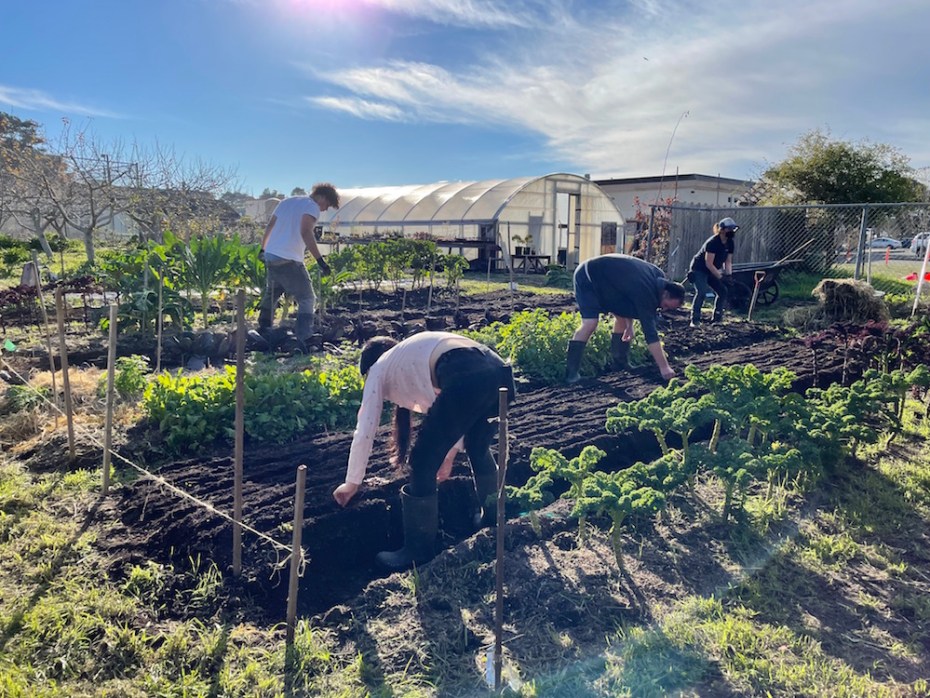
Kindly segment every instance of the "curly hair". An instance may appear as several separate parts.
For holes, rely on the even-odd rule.
[[[325,199],[332,208],[338,209],[340,205],[340,197],[335,187],[329,183],[318,183],[313,186],[311,193],[311,197],[315,197],[319,196]]]

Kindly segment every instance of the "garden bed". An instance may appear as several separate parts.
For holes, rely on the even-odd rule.
[[[344,477],[352,433],[313,436],[287,445],[246,449],[244,468],[245,521],[288,544],[295,472],[298,464],[308,464],[304,545],[310,561],[301,586],[301,608],[304,613],[320,613],[360,592],[368,582],[384,574],[373,565],[375,552],[401,544],[399,490],[406,478],[387,464],[387,427],[382,427],[376,441],[365,486],[349,507],[340,509],[330,495]],[[605,411],[618,402],[643,398],[661,382],[652,365],[631,371],[607,375],[571,386],[523,386],[510,413],[511,457],[507,484],[521,485],[530,474],[529,453],[537,445],[558,450],[572,458],[586,445],[594,445],[607,452],[606,468],[617,469],[659,455],[653,436],[633,431],[615,437],[605,432]],[[113,554],[126,561],[184,559],[191,554],[200,554],[225,568],[230,562],[231,534],[228,524],[199,507],[185,502],[145,480],[125,489],[118,510],[125,529]],[[770,328],[736,323],[688,329],[685,313],[672,314],[666,344],[673,366],[752,363],[762,370],[786,367],[798,374],[796,388],[801,391],[813,384],[811,355],[801,341],[786,339]],[[224,457],[182,460],[165,465],[158,474],[226,512],[232,509],[232,458]],[[470,513],[475,504],[467,463],[461,456],[451,479],[440,487],[440,514],[445,548],[470,537]],[[262,587],[257,600],[274,617],[280,616],[284,591],[279,578],[269,583],[270,551],[247,536],[246,575]],[[820,351],[819,374],[822,384],[839,380],[843,357],[827,348]],[[476,307],[493,307],[494,302],[510,303],[508,298],[484,299]],[[700,354],[687,352],[695,346]]]

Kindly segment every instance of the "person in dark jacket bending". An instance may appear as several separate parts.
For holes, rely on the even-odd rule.
[[[629,347],[633,337],[633,319],[639,319],[650,352],[665,380],[675,376],[659,340],[656,324],[657,309],[672,309],[680,307],[686,294],[682,285],[668,280],[657,266],[637,258],[622,254],[606,254],[587,260],[578,266],[574,274],[574,292],[583,322],[568,344],[566,382],[573,383],[580,379],[580,368],[586,343],[597,327],[601,313],[611,313],[616,317],[611,341],[611,360],[613,370],[619,370],[628,366]]]
[[[437,482],[448,478],[456,452],[466,451],[472,468],[480,509],[474,520],[475,526],[492,525],[496,517],[488,499],[497,492],[497,467],[489,448],[496,428],[492,421],[499,411],[499,388],[507,387],[510,402],[515,398],[512,368],[490,349],[468,338],[448,332],[420,332],[399,343],[388,337],[374,337],[362,349],[359,365],[365,384],[345,480],[332,494],[338,504],[344,507],[354,497],[364,478],[376,430],[380,421],[384,400],[395,404],[392,462],[399,467],[407,464],[407,451],[410,440],[411,410],[424,415],[409,457],[410,480],[401,490],[404,545],[400,550],[377,553],[377,562],[390,569],[398,570],[432,559],[438,528]]]
[[[696,287],[692,303],[691,327],[697,327],[701,321],[701,310],[708,291],[712,289],[716,296],[713,312],[713,321],[718,322],[722,320],[728,293],[727,288],[732,272],[732,256],[735,250],[733,237],[739,227],[731,217],[725,217],[713,226],[714,235],[708,238],[692,260],[688,277]]]

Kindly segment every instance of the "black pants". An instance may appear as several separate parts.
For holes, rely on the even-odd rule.
[[[445,457],[456,442],[464,436],[464,446],[476,478],[496,472],[496,465],[490,451],[490,445],[496,429],[492,419],[498,415],[499,387],[508,387],[510,403],[514,398],[514,383],[511,369],[490,348],[455,348],[440,356],[435,367],[436,379],[440,392],[419,427],[416,440],[410,454],[410,495],[417,497],[428,496],[436,492],[436,475]]]

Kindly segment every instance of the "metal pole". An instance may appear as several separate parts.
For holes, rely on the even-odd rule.
[[[236,342],[237,367],[236,372],[236,401],[234,449],[234,469],[233,552],[233,576],[239,576],[241,572],[242,554],[242,529],[241,525],[243,504],[242,498],[243,476],[244,428],[245,321],[244,317],[245,297],[245,291],[240,289],[237,293],[236,300],[236,317],[237,323]]]
[[[915,299],[911,314],[912,319],[917,310],[921,292],[923,286],[925,281],[925,277],[927,272],[928,260],[930,260],[930,238],[927,239],[925,250],[924,259],[921,268],[917,287],[915,290]]]
[[[65,407],[69,446],[69,456],[72,461],[76,458],[76,451],[73,418],[73,407],[69,376],[69,370],[67,350],[65,342],[65,331],[64,302],[62,290],[59,286],[55,293],[57,318],[59,338],[59,352],[63,377],[63,383]]]
[[[116,359],[117,325],[118,308],[116,304],[111,304],[109,314],[109,335],[106,409],[102,481],[102,491],[105,496],[108,492],[110,475],[111,460],[112,432],[114,404],[115,363]]]
[[[494,664],[495,690],[500,690],[502,673],[503,594],[503,570],[505,534],[505,487],[508,458],[508,391],[507,387],[500,387],[499,392],[499,431],[498,480],[496,550],[496,590]]]
[[[863,206],[860,221],[860,228],[855,270],[854,273],[854,279],[860,279],[862,272],[863,258],[865,251],[866,234],[868,218],[868,206]]]
[[[293,645],[296,628],[296,616],[299,570],[301,558],[301,548],[302,530],[304,518],[303,514],[304,506],[304,494],[307,466],[302,464],[297,468],[293,529],[290,566],[289,587],[287,603],[286,630],[286,646],[289,650]]]

